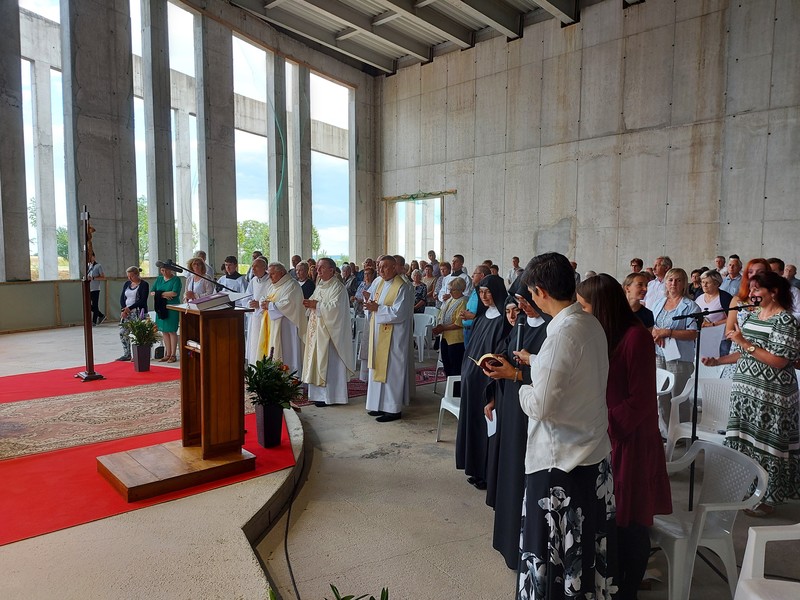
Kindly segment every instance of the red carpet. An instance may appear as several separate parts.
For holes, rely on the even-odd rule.
[[[180,439],[179,429],[50,452],[0,462],[0,545],[66,528],[209,490],[284,469],[295,464],[287,430],[284,422],[282,442],[278,448],[264,449],[257,444],[255,414],[245,416],[245,425],[248,430],[244,448],[256,455],[256,470],[184,490],[133,503],[127,503],[97,471],[96,457],[103,455]]]
[[[85,366],[18,375],[0,377],[0,403],[11,402],[97,391],[178,380],[180,376],[180,369],[151,365],[150,371],[135,372],[132,363],[119,361],[95,366],[95,372],[103,375],[105,379],[85,382],[73,376],[85,370]]]

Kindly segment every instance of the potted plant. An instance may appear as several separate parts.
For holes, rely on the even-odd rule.
[[[280,445],[283,420],[283,409],[290,408],[291,401],[301,398],[303,394],[302,385],[295,371],[289,373],[289,367],[280,361],[274,360],[271,355],[258,360],[255,364],[249,364],[245,371],[245,386],[256,412],[258,440],[261,446],[267,448]]]
[[[132,313],[130,317],[123,322],[122,326],[129,337],[131,341],[131,353],[135,371],[139,372],[144,371],[149,371],[150,366],[151,348],[160,338],[161,334],[157,329],[156,325],[144,311]]]

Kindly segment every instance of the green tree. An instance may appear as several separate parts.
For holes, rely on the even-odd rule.
[[[142,262],[149,258],[149,232],[148,209],[147,200],[145,196],[140,196],[137,200],[138,239],[139,260]]]
[[[265,256],[269,256],[269,246],[270,242],[269,229],[269,224],[254,220],[246,220],[238,223],[237,228],[237,240],[240,263],[250,265],[252,252],[259,249]]]
[[[311,242],[312,250],[312,254],[318,255],[321,247],[321,243],[318,230],[313,224],[312,226],[312,244]]]
[[[30,226],[35,229],[37,225],[37,205],[35,196],[29,199],[28,210],[28,215]]]
[[[69,237],[67,227],[58,227],[56,230],[57,254],[60,257],[69,260]]]
[[[265,256],[269,257],[270,249],[270,242],[269,225],[263,222],[254,220],[245,220],[237,224],[237,241],[240,264],[250,265],[251,260],[251,255],[254,250],[260,250]],[[316,227],[312,225],[312,254],[316,256],[320,254],[321,243],[319,233]]]

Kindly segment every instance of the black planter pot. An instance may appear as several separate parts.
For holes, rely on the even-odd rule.
[[[275,447],[280,445],[283,421],[283,409],[280,405],[274,404],[261,405],[261,404],[254,405],[256,417],[258,441],[261,446],[267,448]]]
[[[131,353],[135,372],[150,371],[151,346],[142,346],[131,344]]]

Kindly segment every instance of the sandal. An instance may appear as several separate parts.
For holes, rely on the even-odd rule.
[[[176,358],[174,355],[168,357],[166,362],[171,363],[175,363],[177,359]]]
[[[752,509],[745,509],[744,512],[748,516],[756,518],[766,518],[771,516],[775,513],[776,509],[774,506],[766,504],[762,502],[756,506]]]

